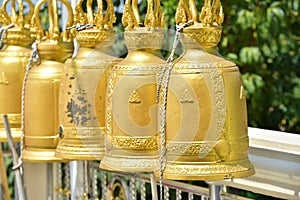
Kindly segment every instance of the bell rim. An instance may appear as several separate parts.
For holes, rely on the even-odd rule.
[[[220,180],[236,178],[242,178],[250,176],[255,174],[255,169],[252,163],[247,159],[241,160],[227,162],[200,164],[196,162],[194,163],[184,163],[179,164],[173,163],[167,163],[164,169],[163,178],[173,180]],[[177,170],[171,169],[173,165],[183,170],[188,171],[188,167],[192,167],[191,173],[185,174]],[[205,169],[211,167],[214,171],[211,173],[204,173]],[[227,167],[231,169],[226,171],[221,172]],[[155,169],[155,175],[158,176],[159,172]],[[242,168],[244,170],[239,170]],[[172,172],[167,171],[169,170]]]
[[[119,156],[105,155],[101,161],[99,167],[104,170],[122,172],[126,171],[129,172],[153,172],[158,166],[158,157],[157,155],[151,156],[137,156],[123,157]],[[146,162],[148,165],[147,167],[145,164]],[[119,164],[121,162],[124,164]],[[134,159],[134,163],[132,162]],[[137,165],[141,164],[140,165],[140,166]],[[113,163],[114,165],[111,164]]]
[[[55,156],[55,149],[39,151],[37,150],[30,150],[27,149],[23,150],[22,160],[25,162],[43,163],[60,162],[66,162],[69,160],[59,158]]]

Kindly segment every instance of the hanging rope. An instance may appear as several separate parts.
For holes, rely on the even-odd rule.
[[[76,29],[76,31],[80,31],[92,28],[96,25],[92,24],[80,24],[78,23],[70,27],[67,27],[66,30],[69,30]]]
[[[22,164],[23,155],[24,147],[24,123],[25,103],[25,89],[29,72],[33,64],[39,65],[41,61],[39,56],[37,46],[39,42],[35,42],[34,44],[33,42],[31,49],[32,49],[31,56],[30,56],[28,64],[27,64],[23,82],[22,89],[22,107],[21,114],[22,112],[21,119],[21,137],[20,146],[21,150],[20,155],[18,167],[20,167]]]
[[[8,29],[12,28],[16,25],[13,23],[11,24],[6,26],[2,28],[1,26],[0,31],[0,36],[1,34],[0,39],[0,50],[2,48],[3,44],[4,38]]]
[[[166,119],[167,98],[169,83],[171,72],[173,68],[173,63],[175,52],[180,41],[180,38],[183,28],[187,27],[194,24],[194,21],[188,21],[188,22],[181,25],[176,25],[176,31],[174,40],[172,50],[163,68],[159,78],[158,86],[156,96],[156,102],[158,103],[160,99],[160,96],[162,96],[162,101],[160,105],[160,135],[161,139],[159,164],[160,192],[160,200],[163,200],[163,186],[162,184],[164,167],[165,147],[165,141]]]

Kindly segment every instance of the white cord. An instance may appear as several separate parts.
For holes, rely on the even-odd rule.
[[[176,25],[176,32],[173,44],[172,50],[164,66],[161,74],[159,79],[156,97],[156,102],[159,102],[160,98],[159,98],[162,94],[162,101],[160,105],[160,134],[161,138],[160,153],[159,165],[160,191],[160,200],[163,200],[163,183],[162,185],[164,167],[165,151],[165,139],[166,123],[166,119],[167,97],[168,91],[170,76],[171,76],[171,72],[173,68],[173,61],[176,49],[180,41],[181,31],[182,33],[183,27],[184,28],[193,24],[194,24],[193,20],[188,22],[181,25]]]

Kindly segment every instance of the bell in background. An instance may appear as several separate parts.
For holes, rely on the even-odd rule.
[[[37,41],[41,41],[37,47],[41,61],[40,65],[34,66],[30,69],[26,83],[25,92],[25,108],[24,115],[25,119],[24,126],[24,141],[23,160],[30,162],[44,162],[61,161],[60,158],[55,157],[55,151],[59,137],[59,123],[58,118],[59,96],[60,82],[64,66],[63,62],[72,55],[73,47],[72,39],[68,30],[61,34],[58,23],[57,0],[39,0],[36,4],[31,22],[31,29]],[[48,1],[49,21],[49,31],[45,35],[40,22],[39,15],[40,7]],[[65,5],[68,10],[68,21],[67,26],[71,26],[73,23],[73,16],[72,9],[67,0],[59,0]]]
[[[106,153],[100,164],[100,168],[108,170],[121,171],[153,171],[158,164],[157,127],[157,105],[155,99],[156,95],[157,79],[159,73],[163,67],[164,61],[161,56],[160,51],[164,39],[163,26],[163,14],[158,0],[152,1],[148,1],[148,7],[143,26],[140,22],[136,4],[131,6],[131,0],[125,2],[123,13],[122,22],[126,29],[124,35],[125,40],[128,50],[127,57],[122,61],[113,67],[109,72],[108,78],[106,110],[106,125],[107,131],[105,137]]]
[[[34,39],[30,37],[29,25],[33,12],[33,5],[30,0],[26,1],[29,7],[29,13],[25,16],[23,12],[23,1],[18,1],[19,5],[19,12],[16,14],[15,5],[15,1],[12,1],[11,9],[11,15],[7,14],[6,7],[10,0],[4,0],[1,7],[0,14],[0,24],[2,24],[2,29],[7,26],[12,26],[6,32],[2,32],[4,41],[1,41],[0,58],[0,103],[0,114],[7,114],[9,119],[14,141],[19,141],[21,136],[21,107],[22,85],[27,64],[31,53],[30,46]],[[0,119],[0,141],[7,141],[7,137],[2,116]]]
[[[165,147],[166,151],[165,158],[165,163],[163,167],[163,177],[167,179],[188,180],[213,180],[244,177],[254,174],[254,168],[248,159],[248,148],[249,144],[247,132],[247,117],[246,102],[243,83],[237,66],[233,63],[221,57],[217,51],[217,45],[220,40],[222,31],[223,13],[221,2],[216,0],[211,3],[211,0],[206,0],[202,9],[200,17],[202,23],[198,23],[197,10],[195,6],[195,2],[190,1],[190,10],[186,0],[180,0],[177,10],[176,17],[176,24],[182,24],[186,23],[190,20],[194,20],[194,25],[182,29],[181,41],[184,49],[184,55],[176,60],[170,79],[166,110],[166,124]],[[160,106],[164,103],[160,101]]]
[[[105,119],[105,106],[106,84],[107,69],[117,61],[117,57],[113,57],[112,46],[114,44],[115,34],[112,26],[116,19],[114,12],[114,7],[112,1],[107,0],[107,10],[103,15],[103,5],[102,1],[98,1],[98,12],[94,15],[92,11],[92,0],[87,0],[87,13],[84,13],[82,9],[83,0],[79,0],[76,6],[74,16],[74,24],[80,24],[82,29],[76,32],[76,38],[80,47],[75,58],[68,59],[65,64],[65,70],[62,79],[60,94],[60,123],[62,130],[62,139],[60,140],[56,150],[56,156],[67,159],[78,160],[101,160],[105,151],[104,145]],[[83,26],[88,26],[95,24],[85,30]]]

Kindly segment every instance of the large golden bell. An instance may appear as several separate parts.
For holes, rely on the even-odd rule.
[[[75,58],[70,59],[66,61],[64,75],[62,79],[60,94],[60,124],[62,128],[62,139],[60,140],[56,150],[56,156],[63,158],[77,160],[101,160],[105,152],[104,143],[105,121],[105,106],[106,84],[107,69],[116,62],[117,58],[112,56],[112,52],[111,47],[114,43],[115,33],[112,29],[112,25],[115,20],[115,16],[112,2],[108,1],[108,8],[105,13],[105,20],[99,21],[97,26],[83,31],[77,31],[76,36],[77,41],[80,46],[78,53]],[[75,22],[83,25],[88,24],[96,24],[96,19],[100,18],[101,12],[93,16],[93,13],[87,13],[93,18],[81,17],[76,16],[82,12],[82,1],[79,1],[76,7],[74,16]],[[88,11],[91,11],[92,1],[88,1]],[[97,8],[102,8],[99,4]],[[82,20],[77,22],[76,19]]]
[[[138,26],[138,19],[133,17],[133,13],[129,4],[125,4],[122,21],[126,28],[124,35],[126,44],[129,51],[127,57],[109,71],[107,91],[107,99],[106,124],[107,132],[105,136],[106,149],[106,153],[100,164],[101,169],[120,171],[153,171],[158,163],[157,130],[157,105],[155,100],[158,75],[162,68],[165,61],[161,58],[160,51],[164,36],[162,29],[160,29],[162,23],[161,18],[156,18],[151,21],[161,25],[155,27],[155,24],[147,24],[147,15],[144,23],[146,27],[142,28]],[[149,6],[147,13],[151,12],[151,6]],[[159,16],[160,12],[154,16]]]
[[[246,102],[243,83],[237,66],[232,62],[226,60],[219,55],[217,51],[217,45],[221,38],[222,28],[218,21],[214,21],[207,26],[204,22],[200,24],[196,22],[191,26],[183,29],[183,33],[181,39],[185,52],[183,56],[177,60],[174,66],[170,80],[166,112],[166,141],[165,145],[166,151],[163,177],[168,179],[187,180],[215,180],[220,179],[245,177],[254,174],[254,168],[248,158],[248,148],[249,144],[247,132],[247,117]],[[211,6],[206,4],[203,10],[207,11],[206,6]],[[213,5],[215,9],[218,5]]]
[[[25,108],[24,115],[25,119],[24,128],[24,141],[23,160],[30,162],[48,162],[61,161],[60,158],[55,157],[55,151],[59,137],[59,123],[58,119],[59,97],[60,82],[64,66],[63,62],[70,57],[73,51],[73,44],[68,36],[68,33],[65,33],[65,37],[61,38],[57,23],[54,19],[53,15],[57,15],[57,8],[56,1],[50,1],[49,7],[50,19],[52,25],[49,29],[49,34],[47,34],[45,41],[40,42],[37,46],[41,61],[41,65],[33,66],[30,70],[26,81],[25,94]],[[39,22],[39,13],[40,7],[47,1],[43,0],[36,4],[32,21],[32,28],[37,39],[43,38],[44,34]],[[69,3],[65,0],[60,1],[67,7],[69,14],[67,26],[71,26],[73,21],[72,9]]]
[[[6,6],[10,0],[5,0],[1,7],[1,11],[0,23],[2,24],[2,28],[11,24],[14,23],[13,27],[7,30],[4,36],[4,44],[1,48],[0,53],[0,103],[0,115],[7,114],[9,119],[14,141],[19,141],[21,136],[21,103],[22,85],[26,66],[28,62],[31,52],[28,46],[33,42],[33,38],[30,37],[30,32],[28,28],[29,20],[33,13],[33,5],[31,1],[27,1],[31,12],[25,17],[22,12],[16,13],[15,9],[12,9],[13,16],[18,16],[19,21],[14,17],[7,15]],[[7,141],[7,138],[3,120],[1,116],[0,123],[0,141]],[[19,6],[23,7],[23,2],[19,0]],[[12,1],[12,7],[15,7],[15,1]]]

